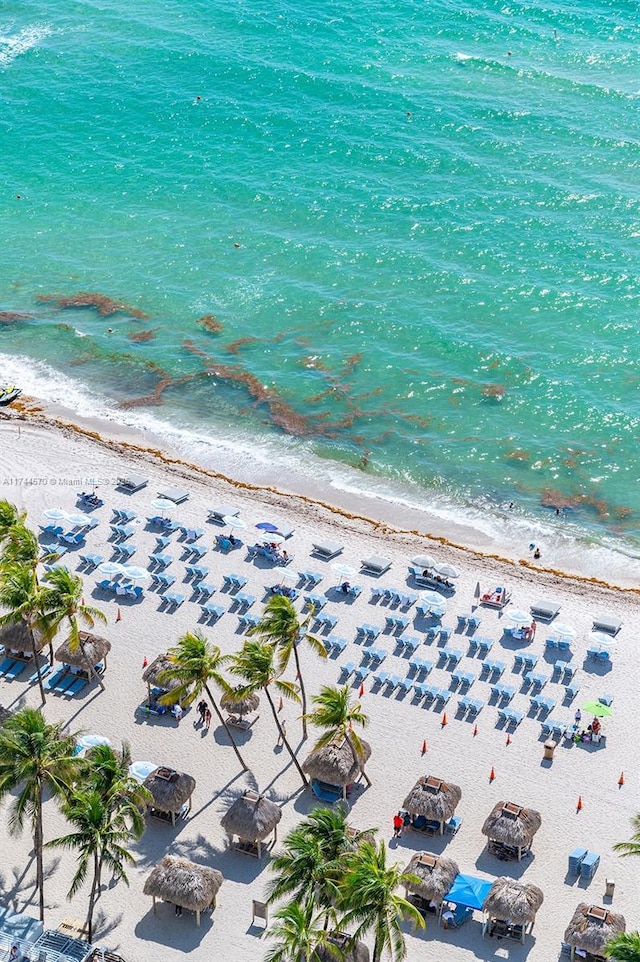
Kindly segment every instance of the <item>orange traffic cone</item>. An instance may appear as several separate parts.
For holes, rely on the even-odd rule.
[[[144,668],[146,668],[148,664],[147,658],[148,657],[144,656],[142,666]]]
[[[123,619],[122,618],[120,607],[119,609],[118,607],[115,621],[118,622],[119,622]]]
[[[478,733],[478,729],[477,725],[478,724],[474,725],[473,734],[474,738]]]
[[[361,697],[363,696],[365,692],[364,685],[365,684],[361,683],[359,691],[359,697]]]
[[[496,776],[495,774],[494,767],[492,767],[491,770],[489,778],[490,784],[494,779],[495,781]]]
[[[447,717],[446,712],[443,712],[442,718],[441,721],[441,727],[443,727],[447,725]]]
[[[278,709],[278,711],[282,711],[283,707],[283,699],[284,698],[280,697]]]
[[[582,797],[583,796],[579,795],[577,803],[577,812],[581,811],[583,807]]]
[[[424,755],[427,751],[427,746],[426,739],[423,741],[421,754]]]
[[[506,744],[508,747],[511,743],[511,741],[510,734],[507,734],[506,740]]]
[[[622,771],[618,780],[618,786],[621,787],[624,785],[624,771]]]

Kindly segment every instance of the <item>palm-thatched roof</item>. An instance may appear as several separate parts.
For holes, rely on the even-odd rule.
[[[8,650],[20,651],[28,654],[32,652],[32,637],[35,644],[36,653],[40,652],[44,646],[42,635],[37,629],[31,630],[23,619],[18,620],[20,621],[0,627],[0,644]]]
[[[419,878],[419,883],[407,882],[406,889],[427,901],[441,901],[450,889],[456,877],[459,873],[459,868],[456,862],[449,858],[420,852],[415,854],[404,870],[407,874],[413,874]]]
[[[185,803],[191,798],[196,786],[196,781],[192,776],[163,767],[160,767],[151,773],[145,780],[143,784],[148,790],[152,797],[151,806],[161,812],[177,814]]]
[[[78,648],[72,651],[70,645],[70,638],[66,639],[55,651],[55,656],[58,661],[71,666],[86,669],[88,662],[92,667],[104,660],[111,648],[111,643],[105,638],[81,630],[79,634],[80,642]]]
[[[336,945],[341,953],[339,957],[342,962],[369,962],[370,958],[369,948],[363,943],[352,941],[348,936],[338,934],[329,938],[329,941]],[[315,949],[314,957],[320,962],[335,962],[335,955],[327,948],[322,946]]]
[[[540,813],[532,809],[528,809],[510,802],[499,801],[494,807],[482,826],[482,833],[491,840],[499,842],[505,845],[520,848],[529,846],[534,836],[541,826],[542,820]]]
[[[282,812],[279,806],[265,796],[251,790],[247,790],[234,801],[231,806],[221,819],[221,824],[225,831],[230,837],[237,836],[241,839],[254,843],[263,840],[272,833],[282,818]]]
[[[195,912],[201,912],[213,904],[224,879],[221,872],[210,867],[194,863],[184,858],[167,855],[154,868],[144,884],[144,894],[153,896]]]
[[[577,907],[573,916],[565,932],[564,939],[569,945],[579,948],[593,955],[603,957],[606,944],[615,936],[626,931],[626,922],[623,916],[598,906],[592,906],[587,903],[580,903]]]
[[[180,686],[182,682],[175,678],[161,678],[163,672],[173,666],[167,654],[161,654],[154,659],[143,672],[142,679],[150,686],[157,686],[166,691],[171,691]]]
[[[516,925],[526,925],[535,921],[536,914],[543,902],[544,898],[543,892],[536,886],[505,877],[499,877],[493,883],[483,904],[483,910],[491,918],[501,920],[507,920]]]
[[[221,698],[220,702],[221,706],[233,716],[237,716],[241,717],[258,710],[260,699],[258,693],[249,693],[243,696],[239,694],[242,690],[242,686],[238,686],[238,688],[224,693]]]
[[[447,821],[453,814],[462,796],[462,791],[460,787],[433,776],[422,776],[416,783],[404,801],[402,806],[405,810],[414,815],[421,815],[430,820],[441,822]]]
[[[310,777],[337,786],[346,786],[358,778],[371,754],[371,746],[365,741],[360,739],[361,752],[357,755],[348,737],[344,739],[313,750],[303,763],[302,768]]]

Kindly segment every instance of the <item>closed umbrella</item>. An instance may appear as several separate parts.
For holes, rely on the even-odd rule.
[[[59,520],[63,520],[67,521],[69,517],[68,513],[58,508],[52,508],[46,509],[43,513],[43,517],[48,520],[55,521]]]
[[[101,573],[110,577],[116,575],[122,575],[126,574],[124,565],[113,561],[107,561],[100,564],[97,570]]]
[[[598,702],[590,701],[583,705],[583,710],[597,717],[609,717],[613,715],[613,711],[610,707]]]
[[[342,563],[336,563],[332,565],[333,570],[338,574],[342,576],[349,577],[353,577],[357,573],[355,568],[346,564]]]
[[[531,615],[521,611],[509,611],[505,616],[506,619],[514,625],[520,627],[531,624]]]
[[[426,569],[431,569],[435,567],[436,563],[435,559],[432,556],[424,554],[426,555],[418,555],[412,559],[412,564]]]
[[[434,571],[442,577],[451,578],[458,578],[461,572],[453,565],[446,563],[434,565]]]
[[[148,570],[144,568],[135,566],[124,566],[123,572],[127,579],[136,582],[142,582],[148,580],[150,576],[150,574]]]
[[[247,524],[241,518],[234,516],[230,516],[226,515],[222,517],[222,520],[225,525],[235,529],[247,529]]]

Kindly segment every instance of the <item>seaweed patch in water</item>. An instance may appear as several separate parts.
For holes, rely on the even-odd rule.
[[[27,313],[8,311],[0,311],[0,324],[10,324],[33,319],[33,315]]]
[[[80,292],[74,295],[64,296],[53,294],[38,295],[36,299],[38,303],[52,303],[57,309],[94,308],[100,317],[106,317],[118,313],[124,313],[139,319],[145,319],[149,316],[144,312],[131,306],[98,293],[88,292]]]
[[[220,334],[223,330],[223,324],[212,314],[202,316],[196,320],[196,324],[208,332],[214,334]]]
[[[156,338],[157,327],[156,329],[150,329],[138,332],[133,332],[127,335],[132,342],[137,343],[147,342]]]

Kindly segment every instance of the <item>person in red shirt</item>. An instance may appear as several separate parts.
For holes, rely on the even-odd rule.
[[[398,812],[393,818],[394,837],[401,837],[402,833],[404,822],[401,812]]]

